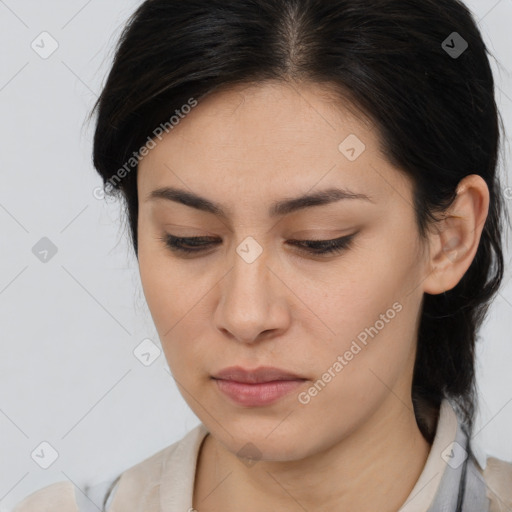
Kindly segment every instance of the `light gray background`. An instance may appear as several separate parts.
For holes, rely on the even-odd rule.
[[[9,510],[28,493],[54,482],[68,479],[81,488],[115,478],[120,472],[177,440],[199,422],[177,390],[162,353],[150,366],[144,366],[132,352],[146,338],[160,344],[143,296],[135,259],[132,255],[119,204],[96,200],[92,190],[102,184],[91,163],[91,142],[94,124],[82,126],[98,94],[111,62],[113,47],[127,18],[141,2],[133,0],[39,0],[0,0],[0,33],[1,55],[0,78],[0,327],[2,355],[0,363],[0,511]],[[481,333],[482,341],[478,349],[478,384],[481,391],[475,441],[481,451],[512,462],[512,291],[509,241],[505,282]],[[512,133],[512,39],[510,33],[512,18],[512,0],[473,0],[466,3],[475,14],[487,44],[500,63],[500,68],[491,60],[498,86],[498,100],[508,133]],[[48,469],[42,469],[30,455],[44,441],[50,443],[60,455]],[[58,42],[58,49],[45,60],[30,45],[45,30]],[[46,264],[37,259],[31,249],[46,236],[59,250]],[[510,146],[506,147],[507,165],[502,165],[503,187],[512,186]]]

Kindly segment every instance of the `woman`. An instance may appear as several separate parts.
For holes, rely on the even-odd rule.
[[[512,506],[512,464],[492,458],[478,462],[470,443],[475,412],[475,343],[478,329],[503,279],[502,222],[505,215],[497,170],[500,129],[487,50],[469,10],[458,0],[333,0],[251,0],[242,2],[146,0],[133,15],[123,33],[108,80],[95,107],[94,165],[104,180],[105,192],[119,194],[126,202],[130,231],[145,296],[178,389],[202,423],[179,441],[125,471],[112,484],[103,507],[111,512],[271,510],[378,511],[497,511]],[[71,484],[60,483],[33,494],[16,511],[37,510],[54,498],[52,510],[77,510],[78,499]]]

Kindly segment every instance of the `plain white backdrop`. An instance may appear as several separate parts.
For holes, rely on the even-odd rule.
[[[1,55],[0,78],[0,341],[0,510],[9,510],[31,491],[67,478],[81,488],[115,478],[122,471],[179,439],[199,422],[180,395],[162,353],[147,367],[136,356],[138,346],[160,346],[141,288],[136,261],[132,253],[120,204],[96,199],[92,191],[102,183],[91,163],[93,124],[84,127],[84,121],[100,91],[113,56],[113,48],[126,20],[141,0],[0,0],[0,33]],[[512,319],[511,244],[508,239],[506,277],[480,334],[478,361],[479,412],[473,441],[480,452],[512,462]],[[497,84],[497,97],[508,135],[512,132],[512,0],[473,0],[465,2],[475,15],[484,38],[500,65],[491,60]],[[512,154],[506,145],[506,161],[500,162],[503,187],[512,186]]]

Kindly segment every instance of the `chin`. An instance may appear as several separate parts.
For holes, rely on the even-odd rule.
[[[217,425],[211,431],[214,437],[231,453],[242,459],[249,459],[245,462],[249,465],[258,461],[286,461],[299,460],[309,455],[315,449],[304,444],[305,439],[311,440],[310,435],[300,429],[294,430],[290,424],[279,423],[281,420],[267,418],[260,421],[253,417],[246,417],[245,421],[241,420],[231,423],[225,419],[222,423],[225,430]]]

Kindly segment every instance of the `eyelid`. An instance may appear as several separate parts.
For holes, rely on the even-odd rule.
[[[301,253],[306,253],[310,256],[318,256],[322,257],[335,256],[347,250],[352,246],[354,237],[360,232],[357,232],[332,239],[295,239],[287,240],[288,243],[299,247]],[[218,245],[219,241],[216,237],[203,236],[195,237],[189,237],[177,236],[167,233],[163,237],[159,237],[170,251],[184,258],[211,254],[209,250],[213,244]],[[186,247],[188,245],[193,247]]]
[[[185,241],[192,241],[192,243],[203,242],[208,242],[215,243],[222,240],[219,237],[210,235],[195,235],[191,236],[179,235],[174,235],[170,233],[165,233],[164,236],[174,240]],[[356,235],[358,232],[353,232],[355,233],[340,236],[333,238],[318,237],[318,238],[299,237],[293,238],[286,238],[285,241],[290,242],[315,242],[321,243],[336,242],[344,239],[348,239]]]

